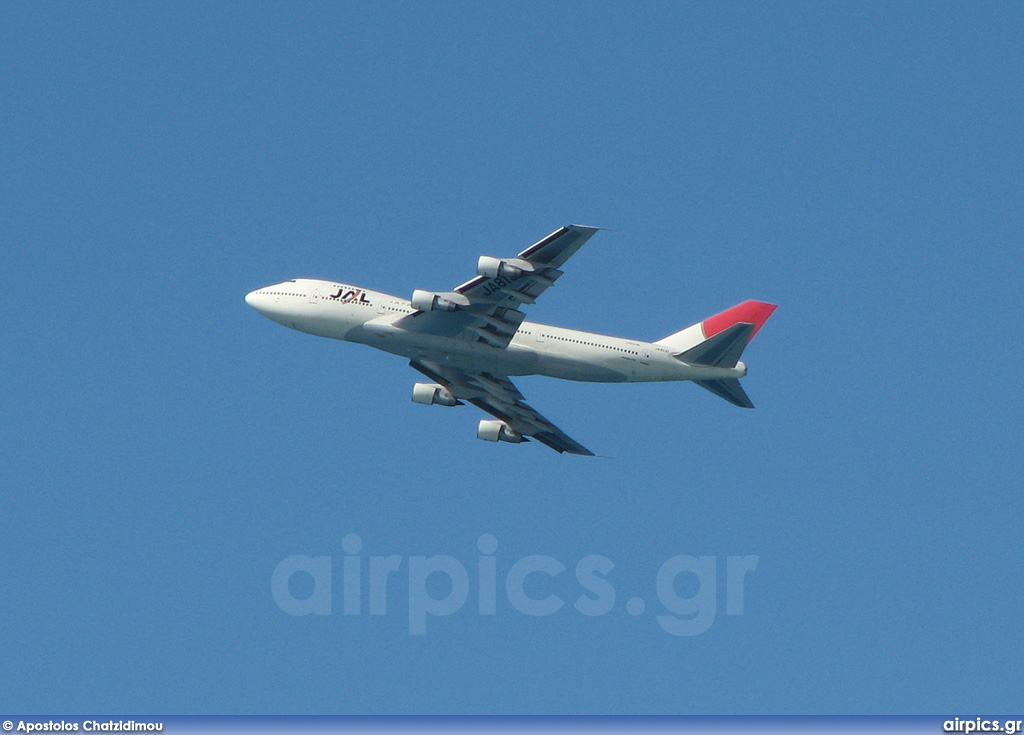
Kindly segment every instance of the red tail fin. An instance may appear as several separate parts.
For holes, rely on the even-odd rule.
[[[748,343],[776,309],[776,305],[757,301],[749,300],[659,340],[656,344],[663,345],[678,354],[693,347],[738,323],[751,323],[754,327],[747,340]]]
[[[752,300],[748,300],[704,320],[702,325],[705,338],[712,337],[737,323],[743,322],[754,324],[754,329],[748,340],[753,338],[777,307],[777,305]]]

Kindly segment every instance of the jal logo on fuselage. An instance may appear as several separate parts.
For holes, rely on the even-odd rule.
[[[362,305],[371,305],[364,289],[355,289],[341,286],[336,293],[328,296],[327,299],[334,300],[344,303],[352,303]]]

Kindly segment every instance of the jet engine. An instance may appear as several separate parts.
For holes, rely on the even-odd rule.
[[[414,402],[426,405],[433,405],[454,406],[461,405],[459,401],[454,397],[448,389],[438,384],[432,383],[415,383],[413,388],[412,399]]]
[[[513,443],[519,443],[527,441],[521,434],[511,429],[505,422],[498,420],[485,420],[480,421],[478,428],[477,437],[482,440],[494,442],[501,441]]]
[[[423,312],[438,311],[449,312],[461,309],[469,304],[468,298],[455,292],[440,294],[418,289],[413,292],[410,302],[413,308]]]
[[[526,261],[520,260],[513,262],[489,256],[481,256],[478,261],[478,275],[491,278],[496,278],[503,277],[512,280],[518,279],[526,271],[533,271],[532,265]]]

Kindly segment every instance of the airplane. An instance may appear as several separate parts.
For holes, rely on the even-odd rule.
[[[533,439],[561,453],[595,456],[526,403],[510,377],[536,374],[568,380],[594,382],[692,381],[736,406],[754,408],[739,382],[748,372],[740,358],[743,350],[775,310],[777,305],[749,300],[652,343],[528,322],[519,307],[531,304],[563,274],[560,268],[600,228],[571,224],[555,231],[511,258],[479,257],[476,276],[448,292],[414,290],[410,300],[334,281],[295,279],[251,291],[244,301],[266,318],[304,333],[363,344],[409,359],[411,366],[432,381],[414,383],[411,399],[416,403],[452,407],[471,403],[495,418],[480,420],[476,436],[485,441],[519,443]]]

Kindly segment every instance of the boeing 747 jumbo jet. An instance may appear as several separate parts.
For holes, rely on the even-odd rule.
[[[479,422],[477,435],[481,440],[520,443],[532,438],[559,452],[594,455],[527,404],[509,377],[536,374],[569,380],[599,382],[692,381],[737,406],[754,407],[738,382],[748,369],[739,359],[743,350],[777,306],[750,300],[652,343],[526,322],[521,306],[531,304],[562,275],[561,267],[599,228],[574,225],[560,228],[512,258],[479,257],[476,276],[449,292],[414,291],[410,300],[333,281],[295,279],[249,292],[244,300],[259,313],[280,324],[305,333],[368,345],[410,359],[410,365],[433,382],[413,384],[412,401],[427,405],[458,406],[468,401],[495,418]]]

